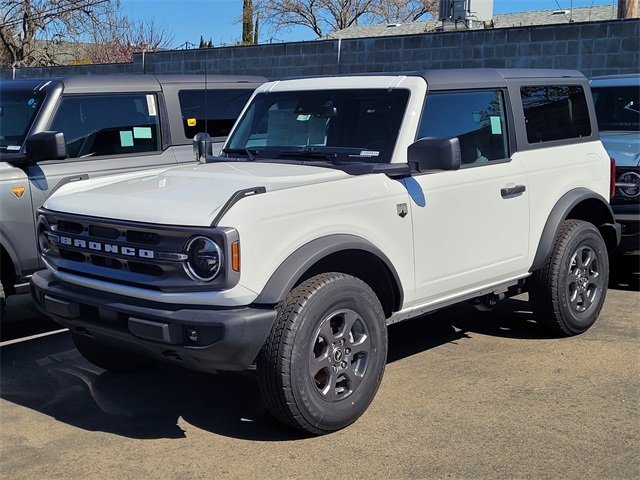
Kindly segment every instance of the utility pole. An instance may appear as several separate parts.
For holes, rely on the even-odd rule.
[[[638,18],[638,0],[618,0],[618,12],[617,17],[618,19],[633,18]]]
[[[253,13],[253,7],[252,0],[244,0],[243,4],[242,29],[242,45],[250,45],[254,43]]]

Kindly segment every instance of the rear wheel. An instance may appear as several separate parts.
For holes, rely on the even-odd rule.
[[[85,335],[72,333],[72,339],[77,349],[82,355],[86,359],[93,364],[108,371],[119,372],[128,372],[140,370],[151,366],[156,363],[155,360],[107,345],[98,342],[94,339]]]
[[[387,349],[387,335],[384,313],[376,295],[366,283],[354,277],[339,273],[327,273],[309,279],[293,290],[279,308],[279,313],[270,335],[258,358],[258,375],[260,388],[268,408],[275,417],[286,424],[313,434],[324,434],[350,425],[366,410],[376,394],[384,372]]]
[[[545,265],[529,278],[529,297],[536,320],[555,334],[569,336],[582,333],[591,327],[598,317],[603,306],[607,290],[609,271],[608,255],[605,243],[598,229],[588,222],[576,220],[567,220],[562,225],[551,254]]]

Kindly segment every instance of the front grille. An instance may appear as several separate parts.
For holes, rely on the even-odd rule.
[[[640,169],[631,167],[616,167],[616,192],[614,196],[611,200],[611,204],[625,204],[638,203],[640,200]]]
[[[229,285],[229,277],[222,275],[213,282],[203,283],[194,282],[185,272],[185,247],[191,238],[200,235],[208,236],[226,250],[229,240],[227,230],[204,227],[186,227],[105,220],[68,214],[60,214],[42,209],[38,212],[45,218],[39,224],[40,231],[48,230],[51,247],[43,256],[52,268],[72,275],[156,291],[213,290]],[[237,233],[233,230],[232,235],[237,239]],[[230,281],[237,282],[237,275]]]
[[[91,225],[89,228],[89,235],[93,237],[113,240],[118,238],[122,235],[118,229],[114,228]]]

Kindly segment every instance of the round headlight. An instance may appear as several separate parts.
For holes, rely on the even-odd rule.
[[[616,186],[619,191],[623,197],[628,198],[634,198],[640,196],[640,175],[635,172],[624,172],[619,175],[617,179]]]
[[[44,216],[40,216],[38,219],[37,232],[38,230],[38,245],[40,253],[44,255],[48,254],[51,250],[53,246],[49,238],[50,228],[48,223]]]
[[[193,279],[197,281],[206,282],[213,280],[218,275],[221,270],[223,262],[223,257],[221,249],[214,241],[207,237],[201,236],[190,239],[186,246],[187,259],[185,263],[185,268],[188,275]]]
[[[38,241],[39,249],[42,254],[46,254],[50,252],[51,247],[47,233],[44,231],[40,231],[38,237]]]

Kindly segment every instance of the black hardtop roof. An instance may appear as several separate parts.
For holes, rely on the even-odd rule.
[[[267,81],[266,77],[254,76],[232,75],[167,75],[139,74],[107,74],[103,75],[73,75],[56,77],[7,80],[0,81],[0,89],[27,89],[51,88],[55,85],[64,84],[65,92],[70,93],[101,92],[139,90],[155,91],[160,90],[160,85],[191,84],[198,84],[205,85],[243,83],[258,85]]]
[[[448,89],[494,87],[506,86],[509,80],[526,80],[568,79],[577,79],[586,80],[583,74],[575,70],[543,69],[502,69],[480,68],[470,68],[466,69],[432,69],[414,72],[407,76],[419,76],[425,79],[430,89]]]
[[[576,70],[556,69],[505,68],[501,69],[491,68],[457,68],[455,69],[429,69],[413,71],[368,72],[333,75],[329,74],[320,76],[294,76],[281,79],[281,81],[318,78],[353,77],[392,77],[396,76],[421,77],[427,82],[430,90],[443,90],[505,87],[510,80],[516,81],[530,79],[534,81],[561,79],[569,79],[587,82],[586,77],[580,72]]]

